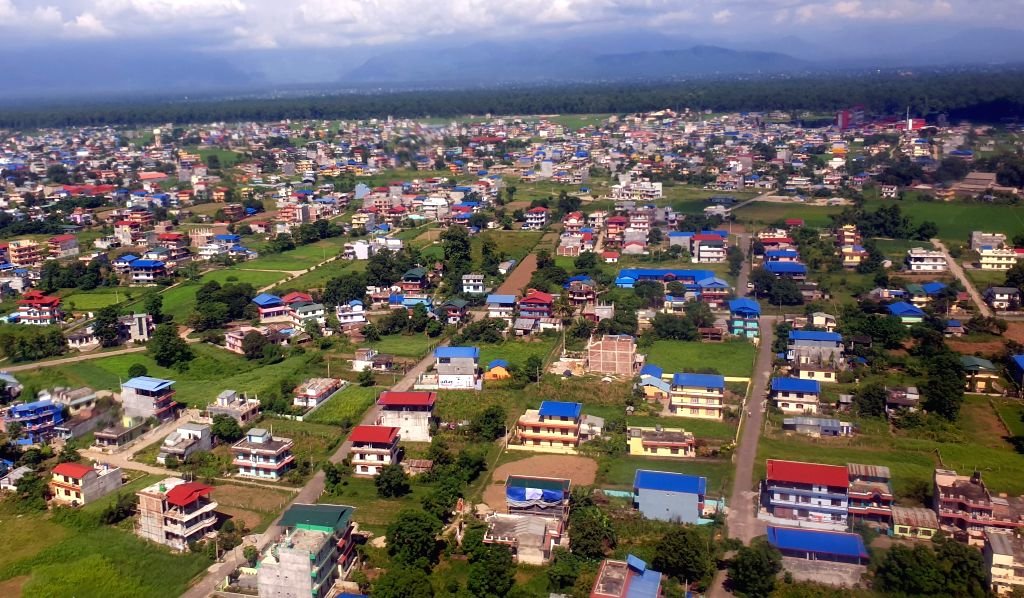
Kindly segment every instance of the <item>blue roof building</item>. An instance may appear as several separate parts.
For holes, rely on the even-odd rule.
[[[638,469],[635,474],[633,487],[634,491],[634,505],[646,518],[664,521],[671,521],[685,523],[697,523],[703,513],[707,482],[706,478],[686,474]]]
[[[640,371],[640,375],[649,375],[656,378],[662,378],[663,374],[663,368],[655,364],[651,363],[647,363],[642,367]]]
[[[465,359],[467,358],[475,360],[479,359],[479,348],[475,347],[439,347],[435,349],[435,358],[440,359]]]
[[[899,318],[903,324],[908,325],[924,322],[925,312],[919,308],[909,303],[901,301],[889,305],[888,310],[891,316]]]
[[[767,530],[767,541],[784,555],[809,560],[839,562],[855,564],[865,564],[869,558],[863,539],[859,534],[853,533],[822,531],[807,529],[769,526]]]
[[[542,418],[567,418],[573,420],[579,419],[582,411],[582,404],[573,402],[543,401],[540,406],[539,413]]]
[[[645,561],[630,554],[625,561],[607,560],[603,561],[590,595],[593,598],[658,598],[662,595],[661,586],[662,574],[650,569]]]
[[[666,282],[676,281],[693,284],[700,280],[715,277],[715,272],[704,270],[678,269],[662,269],[634,268],[621,270],[616,278],[615,285],[621,288],[633,288],[636,282],[647,280]]]
[[[772,379],[771,384],[772,393],[808,393],[816,395],[820,393],[820,385],[818,381],[795,378],[783,377],[777,377]]]
[[[801,279],[806,277],[807,269],[805,265],[797,262],[770,261],[764,264],[764,269],[777,277],[788,277],[796,279]]]
[[[711,374],[677,373],[673,375],[672,384],[675,387],[688,387],[718,389],[725,389],[725,384],[724,377],[720,375]]]
[[[54,428],[64,422],[62,405],[56,404],[49,400],[40,400],[11,406],[3,418],[8,431],[13,423],[21,426],[21,435],[13,441],[19,445],[27,445],[46,442],[56,434]]]
[[[737,298],[729,301],[728,304],[730,315],[728,323],[730,334],[746,338],[757,338],[759,335],[759,320],[761,313],[761,309],[758,302],[748,298]]]
[[[256,304],[260,308],[268,308],[283,305],[281,298],[275,295],[265,293],[261,293],[252,299],[252,302]]]
[[[1024,355],[1015,355],[1011,357],[1011,365],[1010,372],[1013,379],[1019,386],[1024,385]]]

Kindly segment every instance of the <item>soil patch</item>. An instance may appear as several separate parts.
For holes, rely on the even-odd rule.
[[[518,263],[514,270],[510,274],[497,291],[498,294],[503,294],[518,295],[520,291],[528,284],[533,274],[537,268],[537,260],[535,255],[531,253]]]
[[[31,577],[27,575],[24,575],[11,578],[7,580],[0,582],[0,596],[18,596],[22,595],[22,589],[24,585]]]
[[[268,513],[281,511],[291,499],[291,494],[283,491],[277,491],[266,488],[235,485],[229,485],[214,486],[213,497],[220,505]]]
[[[538,455],[502,465],[493,472],[490,485],[486,489],[483,496],[484,502],[496,511],[505,511],[505,497],[504,482],[511,475],[519,475],[570,479],[573,486],[586,486],[594,483],[598,467],[596,461],[590,458],[571,455]]]

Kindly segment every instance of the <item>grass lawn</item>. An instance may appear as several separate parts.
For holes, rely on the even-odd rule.
[[[736,431],[736,426],[729,422],[670,416],[646,415],[631,415],[626,417],[627,425],[632,426],[654,427],[659,425],[668,428],[681,428],[693,433],[696,438],[723,441],[731,441],[735,439]],[[624,408],[616,406],[586,405],[582,411],[586,414],[607,418],[620,417],[624,415]]]
[[[663,368],[665,372],[680,372],[686,370],[694,371],[699,369],[714,368],[724,376],[737,377],[750,377],[757,349],[748,341],[729,341],[721,343],[710,343],[662,340],[656,342],[645,352],[648,356],[648,363],[653,363]]]
[[[355,507],[354,519],[362,528],[383,536],[387,526],[402,509],[419,509],[420,499],[431,491],[431,487],[420,483],[413,479],[410,494],[400,498],[380,498],[377,494],[373,478],[363,478],[349,477],[341,488],[321,496],[318,503],[341,504]]]
[[[88,292],[80,291],[69,294],[62,297],[63,305],[70,309],[88,311],[96,310],[125,301],[126,297],[124,290],[103,290]]]
[[[974,268],[964,268],[965,273],[979,292],[983,293],[989,286],[1004,286],[1006,279],[1006,271],[981,270]]]
[[[734,213],[738,221],[766,225],[782,220],[792,218],[802,218],[807,226],[812,227],[826,227],[831,224],[830,215],[841,213],[843,208],[838,206],[815,206],[798,203],[753,202],[735,211]]]
[[[876,239],[875,242],[878,250],[895,263],[902,263],[906,256],[908,250],[914,248],[923,248],[932,249],[931,243],[926,241],[914,241],[899,239]]]
[[[478,265],[482,263],[482,246],[485,239],[489,239],[494,241],[499,254],[505,253],[507,259],[522,260],[537,244],[543,236],[544,232],[526,231],[517,231],[485,230],[472,239],[471,246],[474,263]]]
[[[377,396],[384,389],[377,387],[362,387],[355,385],[351,385],[332,397],[304,420],[311,422],[347,427],[358,424],[366,410],[373,404]]]
[[[492,361],[496,359],[503,359],[512,364],[523,366],[531,355],[535,355],[543,359],[547,356],[558,341],[556,337],[534,337],[533,341],[524,341],[508,340],[502,343],[494,344],[478,344],[480,351],[480,357],[479,362],[481,367],[485,367]]]
[[[365,271],[367,262],[360,261],[337,260],[318,267],[311,271],[292,279],[282,280],[278,286],[273,289],[274,293],[286,290],[300,290],[304,292],[314,289],[323,289],[329,280],[346,274]]]
[[[838,272],[813,272],[810,277],[818,282],[822,288],[827,290],[831,293],[833,303],[855,303],[858,295],[868,292],[875,287],[873,275],[856,273],[856,271],[842,271]],[[784,307],[783,312],[794,312],[794,307]],[[770,308],[772,306],[764,306]]]
[[[1010,430],[1011,435],[1024,437],[1024,420],[1021,419],[1024,417],[1024,405],[1019,401],[1000,399],[993,399],[996,408],[1003,421]]]
[[[365,343],[366,346],[372,347],[381,353],[404,357],[420,358],[426,355],[428,351],[428,347],[438,341],[438,339],[432,339],[424,334],[414,334],[410,335],[395,335],[383,336],[379,341],[372,343]]]
[[[259,532],[265,530],[274,519],[283,511],[285,506],[294,498],[294,494],[288,491],[240,484],[219,484],[214,486],[212,497],[218,504],[218,511],[232,516],[238,522],[242,522],[251,530]]]
[[[344,237],[330,238],[306,245],[300,246],[293,250],[278,254],[270,254],[261,256],[256,259],[242,263],[235,267],[245,270],[263,269],[293,271],[306,269],[337,254],[346,241]]]
[[[272,431],[273,435],[292,439],[294,443],[293,451],[297,462],[308,461],[315,465],[324,460],[331,454],[342,439],[342,432],[335,426],[270,417],[264,417],[260,423],[260,427]]]
[[[165,315],[173,316],[175,323],[183,324],[194,309],[196,292],[207,282],[215,281],[223,285],[229,283],[249,283],[258,289],[274,283],[284,278],[287,274],[280,272],[249,271],[232,268],[207,272],[198,281],[185,283],[165,290],[162,294],[163,300],[163,311]]]
[[[699,461],[678,459],[655,459],[631,456],[623,456],[607,460],[599,470],[597,484],[601,487],[617,489],[627,489],[632,488],[636,470],[641,469],[691,474],[706,477],[708,494],[726,497],[731,480],[733,469],[729,460],[703,460]]]
[[[914,226],[926,220],[937,223],[940,238],[948,242],[968,243],[971,232],[975,230],[1003,233],[1011,237],[1024,227],[1024,207],[1016,206],[958,202],[931,202],[906,200],[897,203],[905,215],[909,216]],[[879,201],[867,201],[864,208],[872,212],[889,202]]]

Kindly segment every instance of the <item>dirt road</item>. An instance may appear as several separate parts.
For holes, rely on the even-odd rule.
[[[960,281],[983,316],[988,317],[992,317],[992,311],[982,297],[964,271],[960,264],[952,257],[947,248],[939,239],[931,239],[932,245],[937,249],[942,252],[947,262],[950,272]]]
[[[496,293],[501,294],[518,295],[528,284],[537,268],[537,260],[535,254],[531,253],[518,263],[513,271],[498,289]]]

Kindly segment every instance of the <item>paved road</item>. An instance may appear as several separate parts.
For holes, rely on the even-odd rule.
[[[728,524],[730,536],[739,539],[746,545],[763,531],[756,518],[754,503],[757,493],[754,489],[753,468],[757,455],[757,449],[765,412],[765,391],[772,371],[775,316],[763,316],[760,321],[760,343],[752,379],[751,392],[746,404],[747,411],[750,415],[745,418],[738,446],[735,451],[735,472],[733,488],[729,503]]]
[[[748,233],[737,233],[738,245],[743,251],[746,258],[737,279],[736,296],[745,296],[747,293],[747,286],[751,269],[751,261],[753,257],[750,245],[752,236]]]
[[[951,273],[958,278],[958,279],[965,288],[982,315],[989,318],[993,315],[991,310],[965,273],[960,264],[952,257],[947,248],[939,239],[931,239],[931,242],[935,248],[942,252],[948,264]]]

